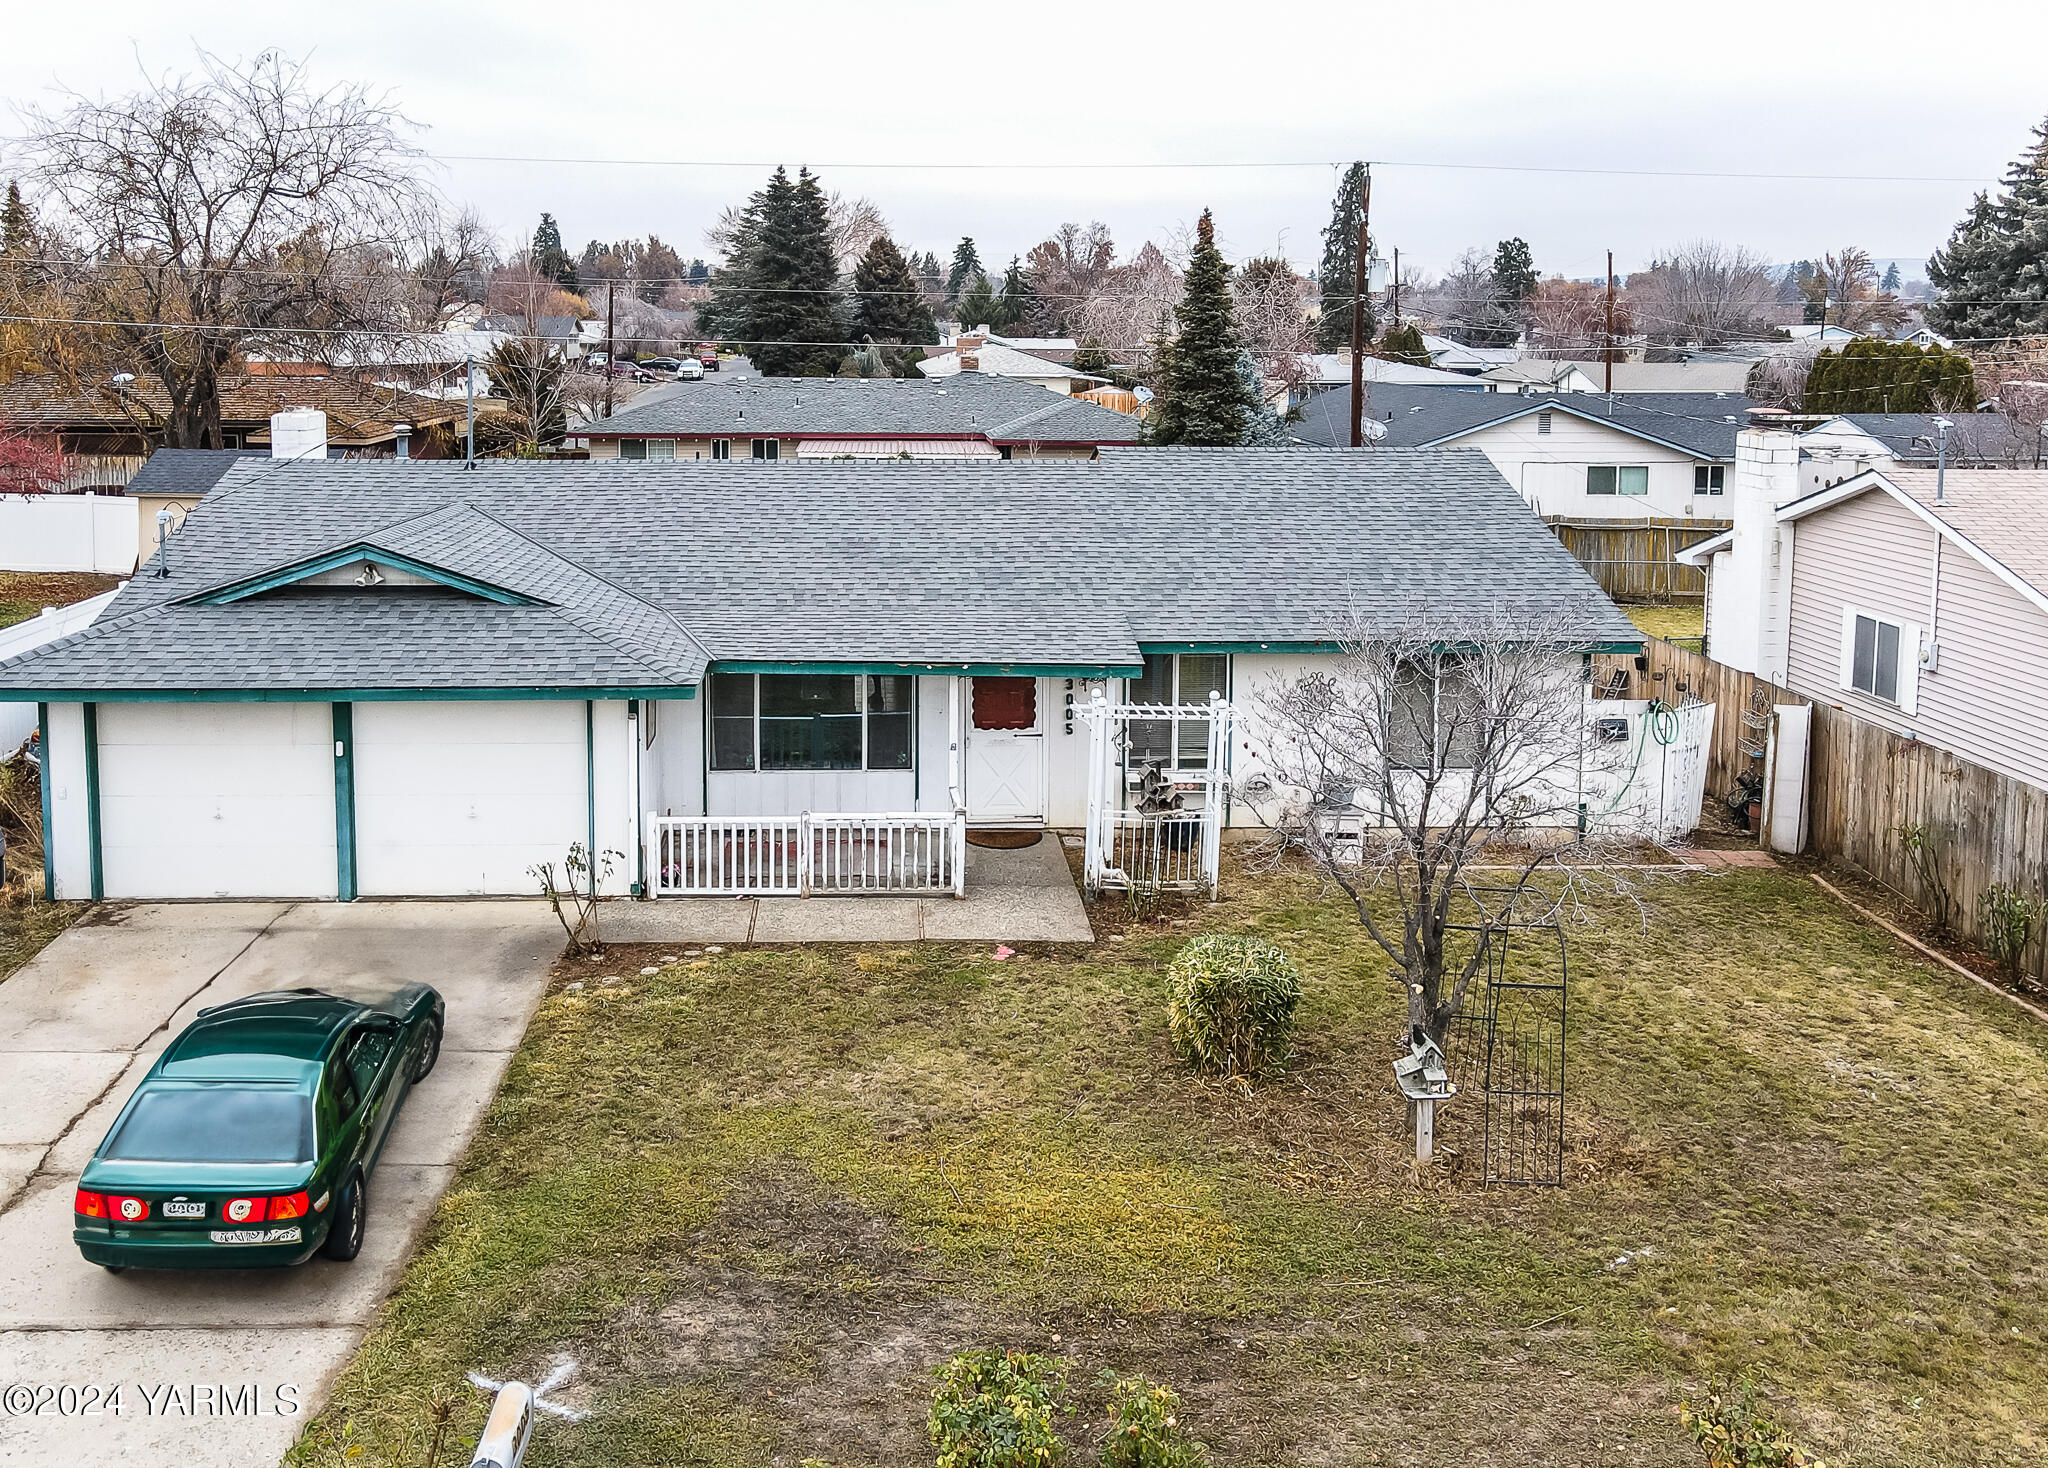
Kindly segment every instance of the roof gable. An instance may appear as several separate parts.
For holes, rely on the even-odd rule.
[[[364,540],[230,582],[182,599],[186,605],[223,606],[290,587],[314,584],[329,573],[360,565],[364,574],[352,584],[367,591],[391,584],[391,572],[410,582],[430,583],[503,605],[539,606],[536,600]]]

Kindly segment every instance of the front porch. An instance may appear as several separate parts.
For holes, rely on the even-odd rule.
[[[1095,938],[1067,862],[1061,833],[1048,830],[1036,844],[1010,850],[967,845],[960,870],[964,894],[871,895],[858,898],[781,896],[681,897],[652,902],[607,905],[601,921],[607,942],[726,945],[833,941],[899,943],[925,940],[1015,942],[1091,943]]]

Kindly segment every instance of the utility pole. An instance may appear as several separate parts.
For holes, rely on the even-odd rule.
[[[1605,284],[1605,348],[1603,352],[1604,368],[1604,391],[1610,395],[1613,390],[1612,370],[1614,355],[1613,332],[1614,286],[1613,255],[1610,249],[1606,256],[1607,261]]]
[[[615,380],[614,371],[616,366],[614,337],[615,333],[615,283],[607,283],[606,380],[605,415],[607,419],[613,415],[613,385]]]
[[[1363,183],[1361,201],[1361,216],[1355,261],[1354,295],[1351,314],[1352,377],[1350,411],[1350,445],[1355,448],[1363,446],[1364,360],[1364,307],[1368,276],[1370,173],[1367,169]]]
[[[1399,302],[1400,272],[1399,247],[1395,246],[1392,253],[1393,269],[1390,291],[1390,307],[1391,327],[1398,328],[1400,324]]]
[[[466,422],[466,444],[465,467],[473,470],[475,459],[474,449],[475,409],[474,356],[467,356],[465,360],[465,380],[467,409]]]

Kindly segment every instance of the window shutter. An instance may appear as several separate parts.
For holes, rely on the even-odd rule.
[[[1853,689],[1853,672],[1857,613],[1855,607],[1846,605],[1842,608],[1839,651],[1838,688],[1847,691]]]

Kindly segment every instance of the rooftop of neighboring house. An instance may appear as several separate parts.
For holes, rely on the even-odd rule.
[[[917,367],[928,379],[964,373],[963,358],[972,356],[977,364],[973,370],[988,376],[1033,379],[1067,378],[1077,382],[1100,383],[1108,379],[1076,371],[1069,365],[1032,351],[1024,350],[990,339],[975,347],[956,346],[926,357]]]
[[[439,462],[281,460],[237,465],[187,519],[167,576],[133,579],[93,626],[0,667],[0,687],[24,696],[90,695],[94,689],[232,692],[355,689],[669,689],[696,684],[715,662],[827,663],[914,672],[997,666],[1068,675],[1135,676],[1147,646],[1326,648],[1358,613],[1389,627],[1434,617],[1453,627],[1511,606],[1560,621],[1574,640],[1621,649],[1642,637],[1480,452],[1376,453],[1185,449],[1051,463],[1023,473],[982,463],[484,462],[473,471]],[[1200,525],[1229,525],[1228,535],[1189,535]],[[392,574],[351,576],[369,560]]]
[[[1423,332],[1422,341],[1425,349],[1430,353],[1433,365],[1442,370],[1473,374],[1521,359],[1521,350],[1515,347],[1471,347],[1444,336]]]
[[[1899,460],[1934,465],[1941,455],[1940,424],[1945,417],[1949,425],[1946,454],[1949,464],[2028,464],[2035,459],[2041,446],[2037,435],[2028,436],[2014,420],[1997,412],[1937,414],[1845,414],[1839,419],[1881,443]]]
[[[1491,393],[1433,387],[1374,386],[1368,395],[1366,415],[1381,426],[1374,445],[1392,448],[1445,446],[1481,429],[1546,412],[1566,414],[1712,461],[1733,461],[1737,431],[1745,421],[1752,401],[1738,394],[1650,394],[1638,396],[1578,393],[1542,394]],[[1340,391],[1316,396],[1301,411],[1301,421],[1290,426],[1295,438],[1310,445],[1338,447],[1349,443],[1349,394]]]
[[[1745,393],[1750,361],[1737,360],[1666,362],[1614,362],[1613,380],[1615,393],[1646,394]],[[1606,367],[1602,362],[1581,360],[1569,362],[1595,384],[1604,386]]]
[[[314,407],[328,413],[328,443],[341,449],[391,443],[395,438],[395,423],[407,423],[416,428],[451,421],[463,415],[463,405],[393,387],[373,386],[347,376],[259,375],[225,378],[220,385],[221,424],[255,441],[267,441],[271,415],[289,407]],[[124,384],[104,383],[77,388],[50,374],[20,376],[0,387],[0,426],[41,430],[124,430],[159,433],[170,415],[170,398],[160,385],[142,378]]]
[[[1367,355],[1363,360],[1363,375],[1366,382],[1414,385],[1435,384],[1481,392],[1485,388],[1471,376]],[[1297,359],[1308,374],[1306,381],[1312,385],[1325,386],[1350,383],[1352,373],[1352,359],[1348,353],[1305,354]]]
[[[534,317],[501,313],[483,316],[477,326],[481,331],[501,333],[511,336],[573,343],[581,338],[583,330],[581,319],[566,315],[547,315]]]
[[[577,430],[579,436],[605,440],[654,436],[976,438],[998,443],[1132,444],[1140,434],[1137,420],[1090,401],[1069,397],[1028,381],[976,372],[955,374],[944,379],[768,378],[720,374],[651,391],[647,400]]]
[[[124,488],[128,495],[203,496],[238,462],[245,459],[266,459],[265,454],[234,450],[159,448],[152,454]]]

